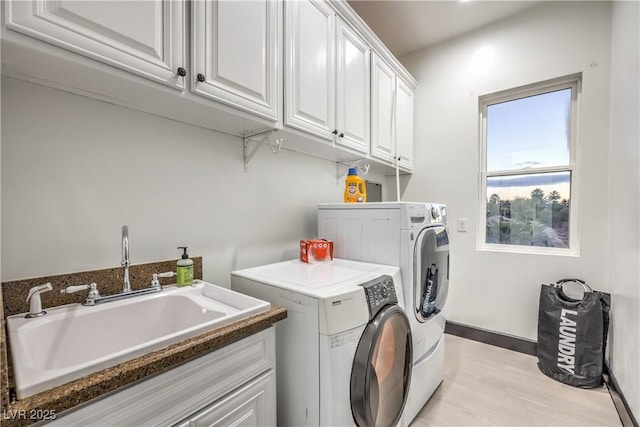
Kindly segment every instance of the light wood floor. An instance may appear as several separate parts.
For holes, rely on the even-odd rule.
[[[444,381],[414,420],[410,427],[425,426],[622,426],[606,386],[590,389],[579,389],[555,381],[547,377],[538,370],[535,357],[447,334],[445,338],[445,352],[446,368]]]

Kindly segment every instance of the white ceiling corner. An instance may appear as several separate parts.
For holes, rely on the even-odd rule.
[[[508,1],[476,0],[463,1],[457,0],[348,0],[349,4],[397,58],[477,29],[520,12],[541,3],[541,1],[515,0]]]

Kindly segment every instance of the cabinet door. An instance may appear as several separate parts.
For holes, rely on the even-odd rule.
[[[372,68],[372,81],[371,92],[372,114],[371,155],[376,158],[389,161],[393,161],[395,153],[394,133],[393,129],[395,108],[394,102],[395,98],[394,94],[395,90],[395,72],[381,59],[374,54]]]
[[[337,143],[363,153],[369,153],[370,147],[370,77],[371,73],[370,64],[370,49],[363,39],[349,26],[339,19],[337,23],[337,83],[336,128],[338,132]]]
[[[276,414],[276,380],[274,371],[270,371],[262,376],[237,390],[224,399],[213,404],[191,419],[188,425],[192,427],[219,426],[273,426],[277,425]]]
[[[396,108],[395,117],[396,127],[395,131],[396,141],[396,155],[399,159],[399,166],[411,171],[413,167],[414,133],[414,94],[412,88],[401,79],[397,77],[396,82]]]
[[[5,16],[7,28],[152,80],[179,89],[184,88],[184,78],[177,75],[178,67],[185,67],[185,0],[164,1],[160,0],[140,1],[47,1],[43,0],[25,1],[13,0],[5,4]]]
[[[276,360],[275,325],[267,329],[199,357],[128,386],[67,412],[60,414],[56,420],[49,422],[46,426],[102,426],[106,424],[116,426],[160,426],[177,425],[182,420],[188,420],[215,402],[222,402],[242,386],[264,377],[266,373],[273,372]],[[266,413],[276,412],[275,401],[266,400]]]
[[[200,0],[192,3],[192,92],[275,121],[279,120],[280,83],[278,60],[281,56],[281,25],[282,5],[280,1],[261,0],[239,1],[226,1]],[[200,75],[205,81],[199,81]]]
[[[326,1],[286,1],[285,27],[285,45],[285,123],[290,126],[332,141],[335,121],[335,14]]]

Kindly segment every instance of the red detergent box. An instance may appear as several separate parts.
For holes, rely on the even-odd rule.
[[[300,240],[300,249],[299,258],[302,262],[311,263],[320,261],[331,260],[333,259],[333,242],[325,239],[315,239],[311,240]]]

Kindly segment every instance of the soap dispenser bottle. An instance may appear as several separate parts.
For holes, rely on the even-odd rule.
[[[193,260],[189,259],[187,252],[187,246],[183,247],[178,247],[178,249],[182,249],[183,253],[181,259],[177,261],[177,286],[187,286],[193,284]]]

